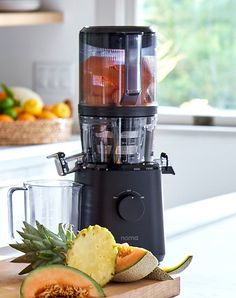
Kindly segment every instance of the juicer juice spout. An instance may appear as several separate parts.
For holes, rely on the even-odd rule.
[[[54,158],[57,171],[60,176],[64,176],[71,173],[78,171],[81,168],[85,161],[85,154],[83,153],[81,153],[67,157],[66,156],[64,152],[60,152],[47,156],[48,159],[53,158]]]
[[[139,96],[141,92],[141,58],[142,38],[142,34],[128,34],[125,39],[125,92],[121,100],[121,105],[136,105]]]

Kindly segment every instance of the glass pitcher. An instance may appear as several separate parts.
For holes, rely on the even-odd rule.
[[[38,221],[52,231],[57,233],[57,228],[59,223],[63,223],[72,224],[74,227],[74,232],[76,232],[79,225],[80,196],[80,192],[82,185],[70,180],[31,180],[23,183],[23,187],[13,187],[8,190],[8,213],[9,229],[11,237],[15,239],[15,234],[14,223],[19,216],[13,210],[13,193],[19,190],[24,191],[24,218],[21,218],[35,227],[36,220]]]

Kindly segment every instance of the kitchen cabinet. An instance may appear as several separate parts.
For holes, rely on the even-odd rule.
[[[49,24],[58,23],[62,23],[64,19],[63,13],[62,12],[50,11],[38,11],[34,12],[22,12],[6,13],[4,12],[0,13],[0,28],[2,27],[17,26],[34,25]]]

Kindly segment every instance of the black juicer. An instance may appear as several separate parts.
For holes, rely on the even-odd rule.
[[[75,181],[83,184],[80,205],[80,215],[78,229],[97,224],[108,228],[113,234],[118,243],[128,242],[130,245],[143,247],[153,252],[160,261],[164,258],[165,250],[164,238],[162,192],[161,183],[161,173],[168,174],[174,174],[173,168],[168,165],[168,156],[163,152],[159,160],[153,158],[153,138],[157,120],[156,85],[156,34],[148,27],[102,27],[85,27],[80,32],[80,94],[79,113],[83,153],[66,158],[64,153],[60,152],[51,156],[56,158],[56,163],[59,174],[64,175],[75,171]]]

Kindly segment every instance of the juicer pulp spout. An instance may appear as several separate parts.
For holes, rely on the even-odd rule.
[[[166,153],[162,152],[160,156],[160,162],[162,174],[170,174],[175,175],[175,172],[172,166],[170,166],[169,161],[168,155]]]
[[[64,176],[71,173],[78,171],[84,163],[85,161],[85,154],[83,153],[76,154],[68,157],[67,158],[64,152],[59,152],[51,155],[47,156],[48,159],[53,158],[54,158],[57,171],[60,176]]]

